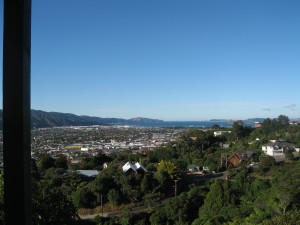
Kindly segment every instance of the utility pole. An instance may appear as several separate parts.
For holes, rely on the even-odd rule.
[[[174,189],[175,187],[175,197],[177,197],[177,181],[179,180],[174,180],[175,184]]]
[[[222,153],[221,156],[221,168],[223,165],[224,160],[225,161],[225,165],[227,169],[227,154],[226,153]]]
[[[228,167],[228,161],[227,154],[225,155],[226,165],[226,170]]]
[[[103,198],[101,193],[101,208],[102,218],[103,216]]]

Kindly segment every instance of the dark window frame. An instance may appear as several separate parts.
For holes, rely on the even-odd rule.
[[[32,218],[31,197],[31,136],[30,103],[30,76],[31,42],[31,0],[4,0],[4,22],[3,45],[3,148],[4,170],[4,202],[5,224],[8,225],[22,224],[31,225]]]

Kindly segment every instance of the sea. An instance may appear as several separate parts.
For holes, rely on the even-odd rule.
[[[228,128],[232,127],[233,122],[229,121],[163,121],[161,122],[153,122],[149,123],[141,122],[132,122],[129,124],[115,124],[118,125],[125,125],[143,127],[157,127],[176,128],[186,128],[188,127],[193,128],[191,127],[200,128],[209,128],[215,125],[218,125],[219,127]],[[254,125],[254,123],[249,124],[245,123],[244,125],[253,127]]]

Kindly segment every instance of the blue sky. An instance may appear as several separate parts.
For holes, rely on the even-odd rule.
[[[218,118],[233,119],[243,119],[257,117],[276,117],[282,114],[294,118],[300,118],[300,1],[296,0],[254,0],[248,1],[234,0],[89,0],[37,1],[32,0],[32,61],[31,70],[32,108],[48,111],[66,112],[83,115],[106,117],[132,118],[137,116],[169,120],[205,120]]]

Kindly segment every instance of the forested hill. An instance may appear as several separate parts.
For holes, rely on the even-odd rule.
[[[47,112],[39,110],[31,110],[32,121],[32,127],[38,128],[47,127],[70,126],[81,126],[98,125],[121,124],[126,124],[130,125],[132,123],[137,122],[143,122],[147,121],[148,123],[151,122],[155,123],[156,122],[162,122],[162,120],[151,119],[145,118],[134,118],[129,120],[118,118],[106,118],[96,117],[84,116],[80,116],[73,114],[67,113],[51,112]],[[3,110],[0,110],[0,127],[2,130],[3,124]]]

